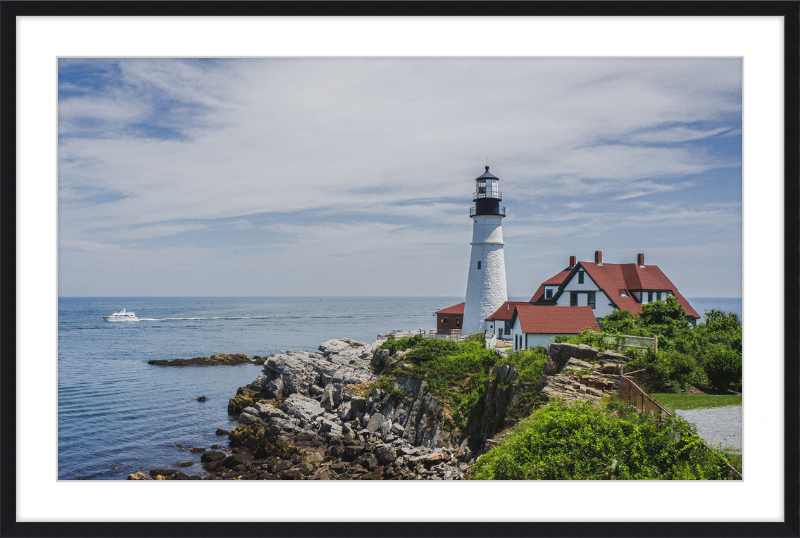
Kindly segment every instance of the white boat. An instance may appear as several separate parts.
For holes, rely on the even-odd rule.
[[[114,313],[108,316],[102,316],[106,321],[110,321],[114,322],[121,321],[139,321],[134,312],[127,312],[125,308],[120,312]]]

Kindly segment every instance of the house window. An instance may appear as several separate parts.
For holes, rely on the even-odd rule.
[[[553,290],[551,289],[547,289],[545,293],[546,299],[552,299],[553,294]]]
[[[595,307],[595,292],[589,292],[588,295],[588,306],[590,306],[593,310]]]
[[[577,306],[578,304],[578,296],[577,292],[570,292],[570,306]]]
[[[584,273],[583,271],[579,271],[578,274],[578,283],[580,284],[584,284]]]
[[[481,268],[481,261],[478,261],[477,264],[477,269],[480,270]]]
[[[662,292],[657,292],[656,295],[656,300],[661,301],[662,299]]]
[[[442,318],[441,321],[442,324],[446,324],[448,323],[448,319],[446,318]]]
[[[653,292],[648,292],[648,302],[652,302],[653,300]]]
[[[456,321],[456,327],[459,328],[460,328],[461,319],[460,318],[456,318],[455,323]]]

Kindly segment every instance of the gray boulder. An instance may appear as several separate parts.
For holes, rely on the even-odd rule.
[[[278,378],[270,380],[265,383],[265,390],[267,397],[271,398],[282,399],[283,397],[283,390],[284,388],[282,378],[278,376]],[[264,375],[262,371],[262,375]]]
[[[351,405],[349,401],[342,404],[339,408],[338,414],[339,418],[343,421],[348,421],[352,419],[353,413]]]
[[[266,402],[257,402],[254,406],[245,408],[242,412],[239,418],[239,424],[259,427],[263,427],[272,424],[281,428],[288,429],[293,429],[297,420],[289,416],[281,410]]]
[[[374,453],[378,460],[381,465],[385,465],[394,461],[397,457],[396,451],[392,449],[391,445],[382,444],[375,448]]]
[[[380,429],[381,425],[385,420],[384,416],[380,413],[376,413],[371,415],[365,427],[368,431],[372,433],[377,431]]]
[[[377,368],[383,366],[390,355],[390,350],[386,349],[377,349],[374,353],[371,363],[371,365]]]
[[[364,413],[366,409],[366,398],[358,396],[355,396],[350,399],[351,410],[352,408],[355,412],[359,412]]]
[[[381,424],[379,429],[382,437],[386,437],[390,433],[392,425],[391,419],[382,423]]]
[[[624,355],[610,350],[606,350],[599,358],[603,361],[611,361],[627,363],[628,357]]]
[[[404,429],[404,427],[399,423],[393,423],[390,430],[391,433],[397,436],[402,436]]]
[[[336,383],[330,383],[323,390],[322,396],[320,404],[326,410],[330,411],[338,407],[341,395],[341,385]]]
[[[343,432],[342,425],[332,421],[328,419],[322,419],[320,427],[320,433],[328,433],[332,436],[341,436]]]
[[[317,401],[296,393],[290,395],[284,402],[284,410],[287,415],[309,422],[324,414],[325,410]]]

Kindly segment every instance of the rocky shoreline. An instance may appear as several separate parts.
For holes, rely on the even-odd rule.
[[[492,437],[515,422],[506,415],[517,397],[529,388],[516,383],[516,368],[508,364],[494,367],[483,398],[483,417],[461,432],[448,427],[446,407],[427,389],[426,381],[399,375],[390,387],[374,388],[378,372],[402,363],[404,352],[393,353],[378,347],[393,333],[386,333],[370,344],[345,338],[323,342],[315,352],[284,351],[266,358],[263,370],[253,382],[239,389],[228,405],[229,414],[239,414],[239,422],[233,432],[217,430],[218,435],[228,435],[231,450],[213,444],[210,450],[194,447],[204,471],[193,477],[173,468],[131,474],[128,479],[192,479],[263,480],[294,479],[331,480],[375,479],[464,480],[476,457],[503,441]],[[602,372],[617,370],[625,357],[615,354],[599,355],[593,347],[568,344],[551,344],[545,372],[537,390],[545,400],[554,397],[583,400],[599,399],[605,390],[615,390],[614,381]]]

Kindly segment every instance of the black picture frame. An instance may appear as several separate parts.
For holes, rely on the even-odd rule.
[[[733,536],[739,537],[776,536],[797,537],[800,533],[800,434],[799,363],[800,353],[800,327],[798,255],[800,251],[799,172],[800,91],[798,87],[800,59],[800,2],[784,1],[525,2],[221,2],[213,1],[159,2],[104,1],[70,2],[4,1],[0,6],[0,52],[1,86],[0,118],[2,218],[0,272],[2,282],[0,391],[0,534],[11,537],[80,536],[348,536]],[[276,523],[148,523],[126,522],[102,523],[32,523],[16,521],[16,339],[16,207],[16,16],[298,16],[311,14],[321,16],[573,16],[780,16],[784,18],[784,169],[785,217],[784,232],[785,278],[783,283],[785,312],[784,339],[784,429],[784,522],[653,522],[641,523],[577,522],[519,523],[384,522]]]

